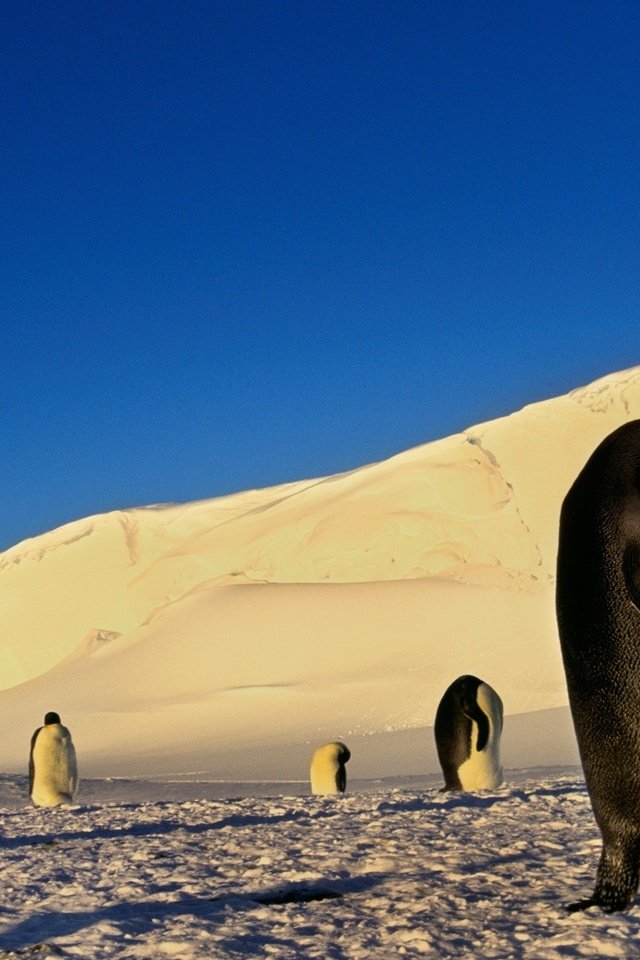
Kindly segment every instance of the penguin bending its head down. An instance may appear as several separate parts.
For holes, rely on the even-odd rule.
[[[437,709],[434,726],[434,732],[438,756],[445,778],[444,790],[471,791],[481,789],[495,789],[502,783],[503,773],[500,761],[500,740],[503,724],[503,705],[499,695],[488,685],[473,675],[464,675],[455,680],[446,690]]]
[[[59,714],[49,711],[44,717],[44,725],[36,729],[31,740],[29,763],[29,792],[33,802],[38,806],[54,806],[72,802],[78,787],[78,779],[76,753],[69,730],[61,724]]]
[[[604,839],[593,895],[568,907],[572,911],[599,904],[607,913],[625,908],[638,889],[640,862],[640,419],[618,428],[597,447],[567,493],[561,509],[557,569],[556,608],[569,700],[588,791],[596,820]]]
[[[346,788],[346,770],[345,765],[350,758],[350,751],[343,742],[336,741],[322,745],[315,750],[312,758],[310,771],[311,787],[312,793],[316,795],[325,795],[343,793]]]

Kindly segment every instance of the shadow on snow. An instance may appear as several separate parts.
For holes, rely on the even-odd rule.
[[[139,937],[153,930],[165,919],[184,915],[220,923],[228,918],[228,910],[244,911],[266,906],[278,907],[341,899],[346,896],[369,891],[384,882],[388,875],[383,873],[371,873],[363,876],[334,880],[284,883],[273,887],[216,897],[183,897],[172,902],[148,900],[136,903],[120,903],[82,912],[58,912],[36,913],[0,935],[0,949],[16,951],[53,939],[71,936],[82,929],[103,923],[110,923],[120,926],[119,936],[126,934],[132,937]]]
[[[238,828],[254,826],[263,826],[268,827],[281,822],[287,822],[336,817],[336,808],[317,811],[292,810],[282,814],[266,815],[249,815],[239,814],[204,823],[191,824],[176,820],[150,821],[118,827],[100,827],[93,830],[58,832],[54,830],[49,833],[1,839],[1,848],[7,850],[40,845],[50,845],[74,841],[90,841],[116,839],[126,837],[142,837],[171,834],[177,831],[183,831],[188,834],[201,834],[226,828]]]

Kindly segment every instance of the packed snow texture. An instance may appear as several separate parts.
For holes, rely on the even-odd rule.
[[[22,543],[0,555],[0,723],[5,734],[0,749],[0,769],[22,772],[26,743],[47,710],[58,710],[75,738],[82,776],[112,776],[201,769],[227,779],[304,777],[312,748],[338,738],[363,747],[354,753],[355,776],[389,776],[398,771],[395,750],[371,752],[367,739],[422,730],[420,737],[404,739],[402,774],[437,770],[434,753],[423,750],[440,696],[456,676],[472,672],[494,687],[505,703],[506,730],[515,715],[538,714],[529,754],[503,755],[506,766],[575,761],[554,611],[554,573],[560,500],[599,441],[618,425],[640,415],[640,368],[633,368],[562,396],[344,474],[188,504],[125,510],[81,520]],[[549,719],[565,708],[558,738]],[[558,757],[558,741],[571,745]]]
[[[0,919],[0,956],[100,960],[166,957],[209,960],[276,957],[280,960],[388,960],[392,957],[470,957],[543,960],[640,956],[640,908],[634,905],[623,914],[606,915],[596,908],[577,914],[566,913],[565,905],[591,892],[600,843],[580,771],[514,773],[501,789],[471,793],[442,793],[426,779],[400,787],[371,783],[339,797],[312,797],[307,784],[243,786],[255,795],[224,799],[225,787],[213,784],[110,782],[85,782],[81,804],[46,810],[25,807],[25,778],[5,777],[0,780],[0,812],[2,835],[3,910]]]
[[[569,915],[563,906],[591,894],[601,844],[577,762],[554,614],[554,573],[558,515],[563,495],[600,439],[640,413],[640,367],[559,398],[344,475],[192,504],[129,510],[83,520],[23,543],[0,555],[0,666],[5,688],[0,694],[0,801],[3,910],[0,916],[0,957],[154,960],[161,957],[387,960],[391,957],[563,958],[640,956],[638,906],[609,917],[596,909]],[[506,706],[501,755],[508,781],[495,791],[443,794],[431,726],[438,702],[450,681],[467,672],[495,688]],[[76,804],[43,810],[28,805],[26,771],[30,736],[47,711],[58,710],[76,745],[81,783]],[[345,796],[311,797],[307,775],[314,747],[339,738],[351,750]]]

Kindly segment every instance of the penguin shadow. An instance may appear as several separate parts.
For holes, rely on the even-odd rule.
[[[107,840],[128,837],[137,837],[141,838],[171,834],[178,831],[194,835],[203,834],[227,828],[260,827],[268,827],[278,823],[312,819],[330,818],[335,815],[335,810],[328,807],[310,813],[305,810],[291,810],[284,813],[269,815],[238,814],[203,823],[190,824],[175,820],[166,820],[143,823],[134,823],[119,827],[98,827],[88,830],[78,830],[56,831],[53,827],[50,833],[36,834],[11,838],[3,838],[1,842],[2,849],[8,850],[41,845],[61,844],[66,842]],[[92,807],[78,808],[79,814],[90,813]]]
[[[187,916],[212,923],[228,923],[230,910],[238,912],[271,906],[275,908],[290,905],[339,900],[349,895],[367,892],[390,879],[387,873],[371,873],[366,875],[339,879],[320,879],[314,881],[283,883],[275,886],[208,897],[184,896],[176,900],[168,901],[149,899],[132,903],[119,903],[92,910],[72,912],[39,912],[0,934],[0,951],[20,951],[45,943],[51,948],[50,941],[60,937],[69,937],[88,927],[104,923],[119,925],[121,934],[131,938],[139,938],[152,931],[157,932],[159,923],[166,919]],[[278,942],[267,936],[265,943]],[[175,884],[170,886],[162,889],[175,889]]]

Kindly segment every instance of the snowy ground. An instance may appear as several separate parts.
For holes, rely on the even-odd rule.
[[[579,770],[514,771],[503,789],[475,794],[440,794],[436,779],[407,781],[402,785],[352,783],[344,798],[309,797],[306,784],[256,785],[114,781],[86,781],[75,807],[42,811],[26,805],[24,777],[0,777],[3,912],[0,922],[0,957],[81,957],[85,960],[177,958],[321,958],[472,957],[494,958],[640,957],[640,904],[619,915],[605,916],[596,909],[569,916],[562,905],[590,893],[600,844]]]

